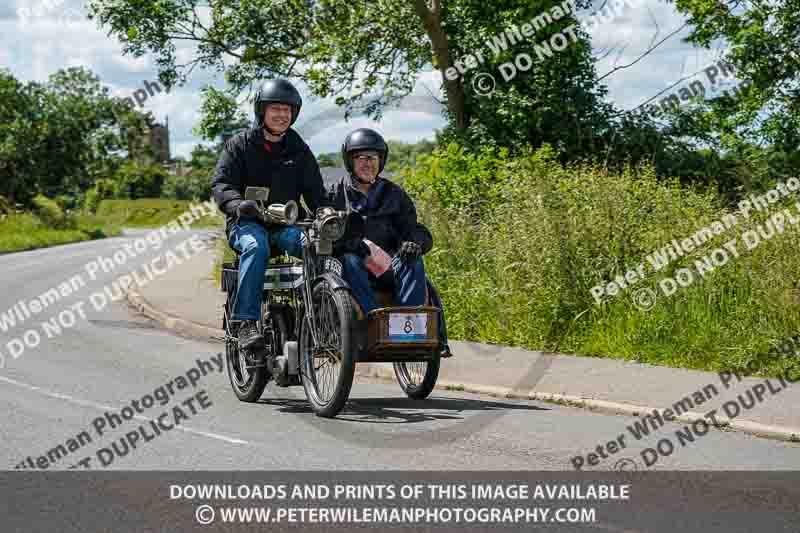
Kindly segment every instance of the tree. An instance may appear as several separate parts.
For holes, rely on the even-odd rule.
[[[90,0],[90,13],[122,41],[124,52],[139,56],[149,51],[157,56],[161,81],[169,86],[182,81],[198,66],[222,70],[231,88],[229,95],[213,89],[206,90],[202,130],[206,136],[221,134],[220,123],[236,118],[236,97],[258,80],[278,75],[303,80],[318,97],[332,97],[350,113],[361,105],[368,115],[378,119],[386,105],[410,94],[422,69],[431,64],[442,74],[447,110],[455,134],[464,134],[476,116],[479,124],[472,136],[477,139],[488,133],[492,139],[548,141],[558,133],[568,131],[575,136],[586,135],[586,129],[597,126],[597,117],[587,111],[602,95],[593,91],[593,75],[586,43],[566,50],[509,86],[505,94],[493,100],[482,100],[467,90],[478,72],[474,70],[454,79],[446,74],[466,54],[520,21],[525,21],[558,4],[552,1],[503,0],[488,3],[483,0],[380,0],[354,3],[349,0],[251,0],[245,3],[234,0],[221,0],[211,4],[211,23],[203,24],[204,0],[163,0],[152,4],[133,0]],[[176,44],[185,42],[197,44],[197,55],[185,65],[176,63]],[[576,23],[570,14],[557,23],[537,30],[536,40]],[[532,43],[518,43],[504,53],[503,62],[516,51]],[[563,115],[573,113],[569,131],[563,129]],[[497,125],[509,119],[513,122],[510,132]],[[565,150],[571,141],[555,143]],[[577,6],[585,7],[589,0],[580,0]],[[533,115],[541,109],[545,117]]]
[[[135,161],[128,161],[121,166],[114,177],[116,185],[115,198],[122,198],[136,199],[143,198],[156,198],[161,195],[162,187],[167,178],[168,174],[160,165],[150,164],[145,164]]]
[[[59,197],[66,200],[74,208],[97,179],[113,174],[120,165],[129,142],[129,132],[142,130],[147,118],[120,101],[110,98],[95,75],[83,68],[71,68],[56,72],[43,84],[33,82],[22,84],[7,72],[0,70],[0,183],[0,191],[12,201],[29,205],[33,197],[40,193],[52,198]]]
[[[321,167],[342,167],[341,156],[333,151],[332,153],[320,154],[317,158],[318,165]]]
[[[800,145],[800,20],[796,2],[770,2],[759,0],[745,3],[722,0],[675,0],[676,9],[688,16],[693,28],[686,41],[709,48],[720,40],[727,41],[729,48],[726,57],[740,78],[751,82],[748,91],[739,99],[719,99],[711,108],[718,128],[724,128],[724,133],[739,132],[745,141],[770,141],[781,151],[797,151]],[[741,140],[734,140],[732,144],[740,144]],[[720,142],[725,145],[724,137]]]

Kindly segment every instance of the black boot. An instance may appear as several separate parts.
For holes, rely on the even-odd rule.
[[[258,329],[257,322],[252,320],[244,320],[241,325],[238,333],[239,347],[240,350],[247,350],[249,351],[261,349],[265,347],[264,337],[260,333]]]

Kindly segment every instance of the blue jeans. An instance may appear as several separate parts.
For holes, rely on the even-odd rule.
[[[284,228],[270,235],[262,225],[252,219],[242,218],[239,224],[234,224],[231,229],[228,240],[229,246],[240,253],[238,285],[232,319],[237,320],[258,320],[260,316],[265,275],[270,256],[270,242],[276,247],[294,257],[302,257],[302,250],[304,235],[300,229],[292,227]]]
[[[420,257],[412,263],[408,264],[403,263],[396,257],[392,259],[391,268],[378,278],[368,271],[362,258],[354,254],[344,254],[342,258],[344,280],[350,285],[353,295],[365,314],[379,307],[376,301],[369,281],[373,280],[378,288],[393,288],[395,305],[416,306],[425,305],[426,281],[423,261]]]

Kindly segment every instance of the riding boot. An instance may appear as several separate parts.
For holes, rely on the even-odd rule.
[[[257,322],[252,320],[246,320],[241,323],[238,336],[240,350],[257,350],[265,347],[265,343],[264,338],[258,330]]]

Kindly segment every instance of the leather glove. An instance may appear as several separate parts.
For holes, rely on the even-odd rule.
[[[362,258],[365,258],[371,254],[369,247],[361,238],[351,238],[341,243],[337,246],[339,255],[347,253],[355,254]]]
[[[422,254],[422,250],[421,246],[417,243],[413,241],[406,241],[402,243],[402,244],[398,252],[398,256],[403,263],[409,263],[419,258]]]
[[[257,202],[253,200],[243,200],[237,207],[237,216],[241,218],[242,217],[253,218],[260,218],[260,211]]]

